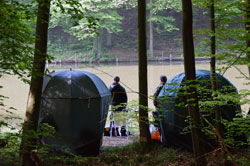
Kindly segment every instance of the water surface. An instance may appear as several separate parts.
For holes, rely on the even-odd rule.
[[[138,65],[133,63],[131,64],[122,64],[100,65],[84,65],[62,66],[48,66],[50,71],[55,70],[55,71],[66,70],[71,68],[74,70],[82,70],[90,72],[95,74],[101,78],[108,87],[111,84],[114,76],[118,75],[120,76],[122,85],[125,87],[128,93],[128,99],[131,100],[138,99]],[[25,84],[19,80],[14,76],[3,76],[0,81],[0,85],[4,86],[4,88],[0,90],[0,94],[4,95],[9,97],[9,99],[5,99],[5,104],[8,106],[14,107],[18,110],[14,111],[17,115],[23,118],[25,114],[26,107],[29,88],[28,84]],[[150,97],[153,93],[155,88],[159,83],[159,79],[160,75],[165,74],[169,78],[184,71],[184,67],[183,64],[163,64],[148,64],[148,94]],[[244,89],[250,89],[250,85],[244,85],[248,81],[243,77],[242,77],[239,71],[234,68],[231,68],[223,75],[234,84],[239,90]],[[209,63],[201,63],[196,65],[196,69],[202,69],[209,70]],[[246,66],[239,66],[242,72],[248,75]],[[149,98],[148,103],[150,108],[154,108],[152,102]],[[247,110],[249,106],[245,105],[243,109]],[[1,114],[3,114],[3,110],[1,110]]]

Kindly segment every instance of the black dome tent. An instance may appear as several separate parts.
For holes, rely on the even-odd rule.
[[[176,75],[169,80],[167,82],[159,94],[158,99],[161,104],[160,105],[161,129],[162,143],[166,146],[171,146],[180,147],[188,150],[192,150],[192,140],[190,134],[183,134],[183,129],[189,125],[187,121],[188,111],[187,105],[187,100],[184,88],[185,84],[185,72],[180,74]],[[199,85],[203,91],[198,91],[198,96],[199,100],[207,101],[211,100],[211,94],[210,71],[204,70],[196,70],[196,79]],[[236,113],[241,110],[239,105],[231,101],[227,101],[222,105],[220,106],[222,118],[231,121],[235,117]],[[237,90],[233,84],[228,80],[220,74],[216,73],[216,79],[217,89],[223,94],[237,93]],[[206,149],[212,149],[211,144],[211,140],[208,140],[204,135],[204,140],[208,143]],[[211,121],[213,115],[206,117]]]
[[[56,136],[52,138],[42,137],[41,141],[46,144],[50,144],[51,148],[52,149],[58,152],[63,152],[68,151],[76,154],[87,155],[97,155],[100,148],[109,105],[110,103],[111,95],[107,87],[100,78],[93,74],[85,71],[69,70],[55,72],[45,77],[43,82],[42,97],[39,119],[39,123],[47,123],[55,128],[56,132]]]

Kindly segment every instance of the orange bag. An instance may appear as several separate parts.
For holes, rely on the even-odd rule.
[[[160,141],[160,133],[158,129],[152,134],[152,139],[155,140]]]

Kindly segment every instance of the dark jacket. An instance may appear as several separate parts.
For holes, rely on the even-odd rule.
[[[114,84],[113,82],[109,88],[110,91],[112,96],[112,101],[111,105],[114,106],[120,105],[122,103],[126,104],[127,102],[127,96],[125,88],[123,87],[118,83],[114,82]],[[126,106],[122,106],[124,107],[119,107],[119,108],[115,110],[119,111],[123,111],[121,110],[125,109]]]
[[[161,82],[156,88],[154,94],[154,98],[153,103],[156,108],[158,104],[157,99],[158,96],[163,87],[164,87],[165,83]]]

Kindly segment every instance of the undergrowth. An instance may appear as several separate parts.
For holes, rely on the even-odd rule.
[[[138,142],[134,142],[125,146],[107,147],[102,148],[100,155],[95,157],[84,157],[71,155],[66,157],[61,155],[62,158],[57,158],[53,157],[48,160],[44,161],[44,165],[58,165],[62,166],[66,165],[83,166],[134,166],[139,165],[148,166],[155,165],[159,166],[172,165],[190,165],[191,160],[192,156],[190,153],[180,151],[179,149],[165,148],[158,144],[154,144],[151,151],[147,153],[143,153],[140,146]],[[70,160],[65,160],[66,158],[70,158]]]
[[[140,144],[138,142],[134,142],[124,146],[107,147],[102,147],[99,155],[94,157],[86,157],[78,156],[73,154],[61,155],[57,155],[45,150],[42,148],[37,150],[37,154],[41,162],[39,166],[152,166],[150,165],[157,166],[188,166],[192,165],[193,159],[192,153],[175,148],[168,148],[164,147],[160,144],[154,143],[150,152],[145,153],[142,152]],[[8,135],[9,140],[14,140],[8,143],[7,146],[0,148],[0,166],[13,166],[18,165],[19,141],[18,139],[14,139],[14,136],[10,139],[10,135]],[[248,166],[250,161],[250,153],[249,149],[239,150],[234,150],[232,153],[234,159],[228,159],[230,160],[234,160],[234,165],[244,166]],[[206,158],[209,166],[220,166],[222,162],[223,158],[222,152],[218,149],[206,154]],[[5,139],[2,136],[1,140]]]

